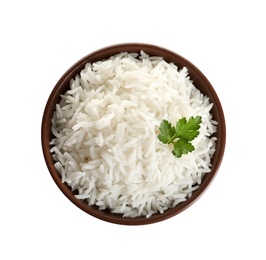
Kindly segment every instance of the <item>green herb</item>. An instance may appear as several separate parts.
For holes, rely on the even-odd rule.
[[[202,120],[201,116],[197,116],[195,117],[190,117],[187,122],[187,120],[185,117],[180,119],[177,123],[175,127],[170,124],[167,120],[163,120],[160,125],[160,133],[158,136],[159,140],[164,144],[168,144],[172,143],[173,145],[173,152],[172,150],[173,155],[179,158],[183,155],[181,154],[186,154],[195,150],[194,146],[192,145],[191,141],[196,138],[199,134],[200,122],[201,124]]]

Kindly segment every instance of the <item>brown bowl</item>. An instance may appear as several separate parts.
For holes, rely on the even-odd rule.
[[[45,108],[42,121],[41,135],[42,147],[44,156],[47,166],[54,181],[67,198],[71,201],[78,207],[87,213],[99,219],[112,223],[128,225],[138,225],[149,224],[165,220],[182,212],[190,206],[204,193],[211,183],[216,175],[222,161],[225,148],[226,136],[226,130],[224,114],[220,101],[214,89],[208,80],[198,68],[190,62],[181,56],[171,51],[164,48],[148,44],[138,43],[126,43],[114,45],[97,50],[82,58],[66,71],[56,84],[50,95]],[[86,63],[98,61],[106,59],[115,54],[122,52],[138,52],[142,50],[150,55],[159,56],[163,57],[168,62],[172,62],[180,68],[187,67],[190,77],[193,81],[193,84],[204,94],[210,98],[210,101],[214,104],[212,111],[213,119],[218,122],[218,127],[215,136],[217,137],[216,146],[216,151],[212,159],[212,165],[211,172],[205,175],[199,188],[193,192],[192,196],[184,202],[182,202],[175,207],[167,210],[163,214],[159,213],[155,214],[148,218],[144,217],[130,218],[124,218],[119,214],[115,214],[111,213],[107,210],[99,210],[97,206],[88,206],[87,202],[76,198],[67,184],[61,182],[61,177],[55,168],[53,159],[50,150],[50,142],[53,136],[51,132],[51,119],[55,109],[55,105],[61,100],[60,95],[66,92],[69,88],[70,80],[76,76],[85,66]]]

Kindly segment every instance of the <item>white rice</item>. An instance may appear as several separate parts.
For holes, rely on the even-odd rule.
[[[215,151],[215,138],[210,136],[216,131],[217,122],[213,121],[210,111],[212,107],[208,97],[204,96],[193,84],[189,77],[186,67],[179,69],[174,64],[165,62],[161,57],[150,57],[141,50],[140,55],[133,53],[120,53],[107,60],[86,64],[85,68],[70,82],[70,88],[62,97],[61,103],[57,104],[52,121],[52,132],[55,138],[51,141],[52,147],[51,152],[55,161],[55,166],[62,177],[62,182],[66,182],[77,193],[76,197],[87,201],[89,205],[97,205],[100,210],[108,209],[112,212],[121,214],[125,217],[150,216],[158,212],[162,213],[169,208],[174,207],[191,196],[193,191],[198,188],[204,175],[210,171],[211,165],[211,159]],[[160,124],[164,118],[174,125],[181,117],[202,116],[202,122],[199,136],[193,140],[195,151],[179,158],[173,156],[171,146],[161,143],[157,137]]]

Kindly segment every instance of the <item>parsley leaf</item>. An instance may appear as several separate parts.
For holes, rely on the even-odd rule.
[[[195,150],[194,146],[192,145],[191,141],[195,139],[199,134],[200,122],[201,124],[202,120],[201,116],[198,116],[194,117],[190,117],[188,120],[184,117],[179,120],[176,124],[176,127],[173,127],[166,119],[161,122],[159,130],[160,130],[158,137],[161,142],[165,144],[169,144],[172,143],[174,148],[172,152],[174,156],[178,157],[179,158],[184,154],[186,154]]]
[[[176,129],[177,137],[179,138],[183,138],[187,140],[191,141],[196,137],[197,137],[199,133],[198,129],[200,128],[201,118],[200,116],[196,116],[194,119],[194,117],[190,117],[188,121],[187,121],[185,117],[179,120],[176,125]]]
[[[159,140],[165,144],[169,143],[169,142],[173,136],[174,136],[176,132],[175,128],[171,126],[171,122],[170,124],[167,120],[163,120],[161,124],[160,123],[160,127],[159,129],[161,133],[158,136]]]
[[[173,143],[174,147],[173,152],[172,150],[173,155],[174,155],[179,158],[183,155],[181,154],[188,154],[186,153],[191,152],[195,150],[194,146],[187,140],[185,139],[179,139],[178,141]]]

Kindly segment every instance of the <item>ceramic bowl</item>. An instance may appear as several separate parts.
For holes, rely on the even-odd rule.
[[[159,46],[141,43],[125,43],[123,44],[118,44],[99,49],[82,58],[78,61],[65,72],[56,84],[52,90],[45,107],[42,120],[41,136],[43,155],[49,171],[54,181],[66,197],[79,208],[90,215],[102,220],[113,223],[127,225],[141,225],[154,223],[168,219],[180,213],[189,207],[200,198],[210,185],[216,175],[222,161],[225,148],[226,136],[226,128],[223,110],[219,99],[213,87],[209,81],[198,68],[185,58],[174,52]],[[50,143],[53,136],[51,129],[51,119],[55,109],[55,105],[61,100],[60,95],[66,92],[69,88],[70,80],[84,68],[86,63],[100,61],[108,58],[113,55],[123,52],[139,52],[142,50],[149,55],[161,56],[168,62],[172,62],[180,68],[187,67],[190,77],[193,81],[193,83],[204,95],[208,96],[214,105],[211,111],[214,120],[218,122],[217,132],[214,134],[217,138],[216,145],[216,151],[211,161],[212,163],[211,172],[205,175],[199,188],[193,192],[192,196],[184,202],[179,203],[176,207],[169,209],[163,213],[157,213],[148,218],[144,217],[128,218],[124,218],[119,214],[115,214],[111,213],[107,210],[99,210],[97,206],[88,206],[87,202],[76,198],[70,188],[66,183],[62,183],[61,177],[55,168],[53,159],[50,150],[51,148]]]

